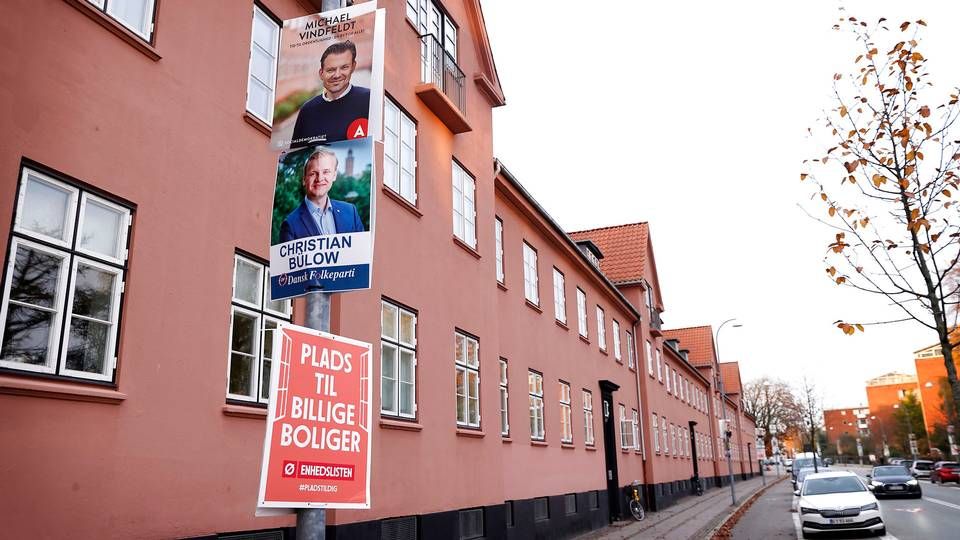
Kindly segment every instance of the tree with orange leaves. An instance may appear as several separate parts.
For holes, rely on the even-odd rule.
[[[883,19],[871,24],[846,16],[833,28],[849,30],[863,49],[849,74],[835,74],[833,84],[835,107],[826,113],[810,136],[831,141],[818,156],[804,161],[799,179],[813,187],[813,204],[823,204],[823,210],[810,211],[814,218],[834,229],[825,256],[826,274],[835,284],[888,298],[901,314],[892,320],[865,322],[836,321],[836,326],[848,336],[864,329],[864,325],[914,321],[936,332],[942,348],[955,410],[960,411],[960,385],[952,358],[960,336],[950,334],[957,324],[958,282],[955,277],[960,269],[960,208],[955,197],[960,189],[960,136],[950,134],[958,117],[958,88],[944,94],[937,105],[937,92],[926,69],[927,60],[920,51],[919,35],[925,21],[905,22],[891,30]]]

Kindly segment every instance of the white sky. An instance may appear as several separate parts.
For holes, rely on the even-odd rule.
[[[648,220],[665,303],[666,328],[711,324],[736,316],[743,328],[725,328],[720,336],[721,361],[740,360],[744,381],[766,374],[795,382],[806,374],[814,380],[828,408],[866,403],[864,380],[893,370],[914,373],[912,351],[936,342],[936,334],[914,323],[873,327],[851,338],[831,325],[834,320],[871,321],[893,313],[883,300],[838,287],[826,279],[822,259],[833,234],[803,214],[797,205],[810,197],[809,187],[799,183],[800,162],[806,157],[805,131],[832,103],[829,98],[834,72],[848,72],[858,51],[850,33],[830,30],[839,15],[836,1],[613,1],[599,2],[483,0],[484,13],[507,104],[494,112],[494,152],[559,223],[568,231]],[[920,46],[935,81],[943,91],[960,83],[960,67],[955,60],[955,34],[960,4],[941,0],[847,0],[845,15],[871,21],[887,16],[895,32],[901,21],[923,18],[928,24]]]

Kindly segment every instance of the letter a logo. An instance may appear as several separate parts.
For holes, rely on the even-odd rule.
[[[347,133],[347,139],[349,140],[367,137],[368,120],[365,118],[360,118],[355,120],[348,126]]]

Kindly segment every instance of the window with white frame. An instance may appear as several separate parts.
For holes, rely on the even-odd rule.
[[[682,402],[685,400],[685,380],[684,378],[681,374],[679,377],[679,396]]]
[[[658,421],[658,417],[656,413],[652,413],[651,420],[652,439],[653,439],[655,453],[660,454],[660,433]]]
[[[148,42],[152,42],[152,36],[154,29],[154,0],[86,0],[91,4],[110,17]]]
[[[668,394],[672,394],[671,387],[671,381],[670,374],[671,372],[668,364],[664,361],[663,367],[666,381],[665,382],[665,387]]]
[[[655,350],[656,362],[656,368],[658,381],[662,383],[663,381],[663,376],[661,368],[661,353],[659,349]]]
[[[671,423],[670,426],[670,432],[671,442],[672,454],[675,458],[678,454],[677,439],[676,426]]]
[[[565,325],[567,321],[566,313],[565,296],[565,281],[564,274],[554,267],[553,270],[553,282],[555,314],[555,319]]]
[[[417,199],[416,184],[416,140],[417,130],[415,122],[393,101],[388,96],[384,101],[384,186],[412,204],[416,204]]]
[[[433,35],[444,52],[450,56],[453,61],[457,62],[457,39],[458,29],[451,19],[438,3],[431,0],[406,0],[406,16],[417,29],[421,36],[429,34]],[[422,81],[427,82],[439,82],[430,77],[442,73],[444,61],[441,54],[433,50],[424,42],[421,47],[421,61]]]
[[[416,392],[417,344],[416,335],[417,313],[386,300],[381,301],[381,414],[406,418],[416,418]]]
[[[654,375],[653,358],[652,347],[651,343],[648,339],[646,342],[646,348],[645,348],[648,371],[649,374],[652,378]]]
[[[253,7],[251,47],[249,61],[246,110],[268,125],[272,125],[273,119],[273,113],[279,44],[280,24],[255,4]]]
[[[586,309],[586,294],[579,288],[577,288],[577,298],[578,320],[578,324],[579,334],[584,337],[588,336],[587,318]]]
[[[503,236],[503,222],[498,216],[495,220],[495,241],[497,281],[502,284],[505,282]]]
[[[617,361],[622,361],[621,349],[620,336],[620,327],[619,323],[616,319],[612,319],[612,341],[614,353],[614,356]]]
[[[508,381],[508,364],[506,360],[501,358],[499,362],[499,376],[500,406],[501,434],[503,437],[509,436],[509,404]]]
[[[103,381],[114,381],[116,362],[120,307],[127,269],[127,240],[131,223],[131,209],[26,167],[21,175],[0,310],[0,368]]]
[[[475,428],[480,427],[479,386],[480,382],[479,359],[479,345],[477,339],[455,331],[456,402],[457,412],[457,425]]]
[[[291,304],[290,300],[270,301],[270,282],[268,265],[238,254],[234,258],[234,271],[231,313],[230,350],[228,365],[227,398],[242,401],[267,403],[269,398],[270,372],[275,353],[273,347],[274,333],[280,322],[289,322],[291,317]]]
[[[628,368],[635,368],[636,364],[635,363],[634,346],[633,335],[629,330],[626,334],[626,343],[628,362]]]
[[[559,396],[561,419],[561,442],[568,443],[572,443],[573,437],[571,399],[570,385],[567,382],[559,381]]]
[[[663,451],[664,455],[669,455],[670,452],[669,447],[668,421],[666,416],[661,417],[662,439],[662,443]]]
[[[678,388],[678,384],[677,373],[675,369],[672,373],[673,376],[674,394],[679,400],[679,394],[677,390]]]
[[[634,450],[640,451],[639,430],[639,413],[636,409],[632,409],[632,436]]]
[[[621,449],[627,449],[633,447],[631,439],[633,430],[629,419],[626,414],[626,410],[624,404],[619,404],[618,411],[619,411],[620,437]]]
[[[475,180],[456,161],[452,161],[453,224],[454,235],[471,248],[476,248],[476,220],[475,197]]]
[[[686,455],[687,457],[691,457],[690,433],[690,432],[689,428],[685,428],[685,441]]]
[[[538,265],[537,264],[537,251],[526,242],[523,242],[524,291],[525,299],[535,305],[539,305]]]
[[[542,374],[534,371],[528,371],[528,378],[529,407],[530,415],[530,425],[531,439],[541,441],[545,440],[544,419],[543,386],[543,379]]]
[[[583,389],[582,393],[583,403],[585,438],[585,445],[591,446],[595,445],[594,425],[592,399],[592,392]]]
[[[604,351],[607,349],[605,328],[605,318],[604,311],[598,304],[596,311],[598,343],[600,350]]]

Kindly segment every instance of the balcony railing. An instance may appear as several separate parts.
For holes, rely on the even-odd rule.
[[[655,309],[650,309],[649,313],[650,315],[650,332],[656,336],[662,336],[662,322],[659,310]]]
[[[436,85],[443,93],[459,110],[460,114],[465,114],[465,95],[464,84],[465,76],[457,64],[455,58],[446,51],[439,40],[432,34],[421,35],[421,56],[422,72],[421,77],[423,82]]]

